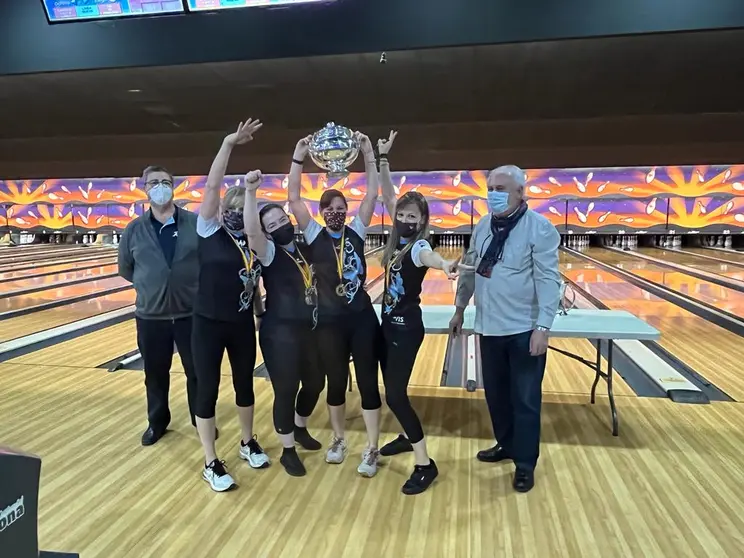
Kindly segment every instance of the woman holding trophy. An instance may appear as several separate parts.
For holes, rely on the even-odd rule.
[[[259,340],[266,367],[271,379],[274,396],[273,416],[275,429],[284,449],[280,461],[290,476],[305,476],[306,468],[295,450],[295,441],[306,450],[319,450],[323,446],[308,433],[306,425],[324,387],[323,373],[313,358],[316,351],[313,331],[317,324],[318,301],[315,271],[309,249],[294,242],[294,227],[281,205],[267,202],[259,212],[256,193],[262,179],[251,181],[246,177],[246,200],[244,213],[248,240],[263,267],[262,279],[266,295],[266,308],[259,330]]]
[[[422,493],[429,487],[438,475],[436,463],[429,457],[422,427],[408,396],[407,389],[418,352],[425,335],[420,302],[423,281],[428,268],[441,269],[451,280],[457,277],[458,261],[447,261],[433,251],[427,239],[429,226],[429,208],[426,200],[419,192],[411,191],[396,199],[387,157],[397,133],[391,132],[389,139],[378,142],[383,200],[394,224],[381,261],[385,270],[385,291],[383,297],[382,316],[383,348],[380,360],[388,405],[406,432],[381,448],[381,455],[390,456],[409,451],[415,453],[415,466],[413,472],[401,489],[404,494],[410,495]]]
[[[345,435],[345,402],[350,357],[353,357],[357,383],[361,395],[362,409],[368,440],[358,471],[362,476],[373,477],[377,471],[381,401],[378,383],[378,351],[381,338],[380,325],[365,288],[367,267],[364,252],[366,230],[371,221],[378,194],[378,177],[373,149],[368,136],[331,124],[314,136],[302,139],[296,146],[288,179],[288,194],[290,206],[310,248],[317,274],[318,320],[316,335],[319,362],[328,379],[327,402],[334,436],[326,454],[327,463],[343,463],[347,450]],[[343,193],[333,189],[326,190],[320,198],[319,210],[325,222],[325,228],[313,219],[301,196],[301,178],[304,161],[310,150],[311,140],[317,149],[311,154],[316,162],[324,154],[328,164],[323,166],[332,172],[340,172],[353,161],[359,149],[364,156],[367,182],[367,190],[356,217],[346,226],[347,203]]]

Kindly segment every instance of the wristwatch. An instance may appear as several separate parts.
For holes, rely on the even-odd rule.
[[[548,332],[551,330],[548,328],[543,326],[539,326],[539,324],[535,329],[538,331],[544,332]]]

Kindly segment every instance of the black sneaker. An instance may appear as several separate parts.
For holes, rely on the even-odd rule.
[[[430,459],[430,464],[426,466],[416,465],[412,474],[402,487],[403,494],[410,495],[414,495],[422,493],[434,482],[438,475],[438,469],[433,459]]]
[[[401,433],[396,439],[384,445],[380,450],[380,455],[387,457],[413,451],[412,443]]]
[[[294,432],[295,440],[300,446],[306,450],[315,451],[322,449],[322,443],[312,437],[309,433],[306,427],[294,426]]]
[[[523,493],[529,492],[534,486],[534,471],[526,469],[517,468],[515,472],[513,483],[513,487],[515,491]]]
[[[476,456],[479,461],[489,463],[495,463],[510,459],[510,457],[504,448],[500,445],[496,445],[491,448],[484,450],[479,451]]]
[[[284,448],[283,453],[280,459],[280,462],[290,476],[301,477],[306,475],[306,470],[294,447],[290,448]]]
[[[209,483],[213,491],[220,492],[225,492],[237,487],[237,486],[233,478],[227,473],[224,462],[216,459],[204,467],[202,475],[203,479]]]

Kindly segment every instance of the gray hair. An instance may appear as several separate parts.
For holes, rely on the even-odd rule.
[[[489,173],[489,177],[492,175],[505,175],[511,178],[519,186],[524,187],[526,186],[527,178],[526,173],[519,167],[515,165],[503,165],[494,169]]]

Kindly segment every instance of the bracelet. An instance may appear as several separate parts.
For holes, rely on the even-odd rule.
[[[304,165],[304,161],[298,160],[294,158],[293,157],[292,162],[295,164],[302,166]]]
[[[254,314],[256,318],[261,319],[266,313],[266,311],[265,311],[260,314]]]
[[[388,154],[386,153],[381,153],[379,154],[379,158],[382,162],[383,160],[387,162],[388,160]]]

